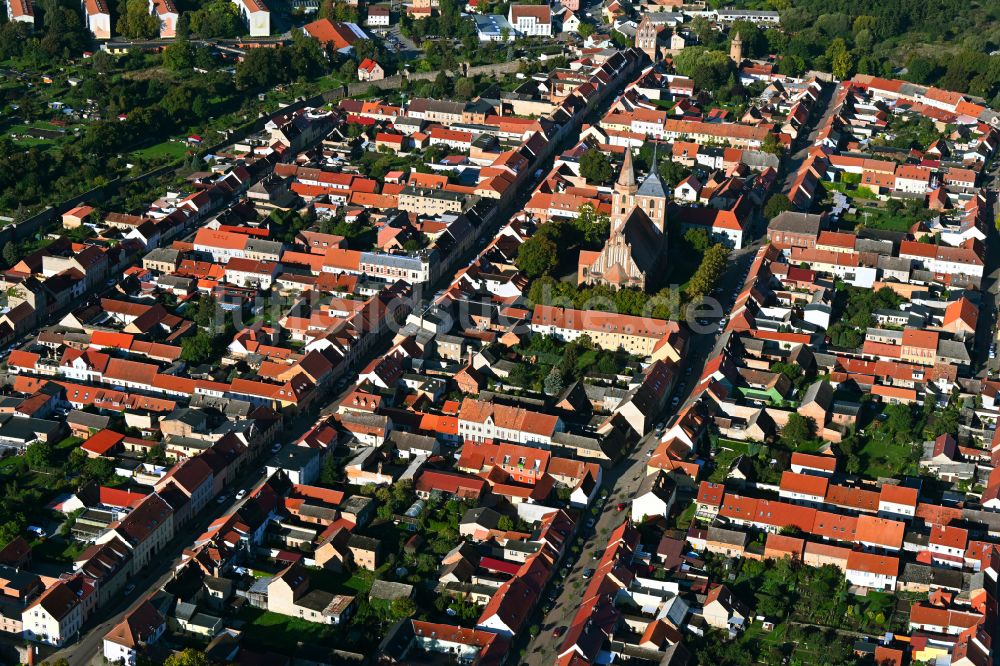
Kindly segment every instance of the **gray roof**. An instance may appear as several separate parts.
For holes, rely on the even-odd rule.
[[[176,263],[180,255],[179,250],[168,248],[156,248],[147,253],[144,258],[146,260],[161,262]]]
[[[389,434],[389,439],[399,450],[410,450],[433,451],[437,448],[437,440],[433,437],[418,434],[399,431],[394,431]]]
[[[732,530],[713,526],[708,528],[706,536],[707,540],[741,547],[745,546],[748,537],[746,533],[738,530]]]
[[[643,180],[637,191],[637,196],[643,196],[665,198],[666,196],[665,189],[661,180],[655,169],[655,163],[654,168]]]
[[[418,271],[423,267],[423,260],[418,257],[412,257],[404,255],[369,252],[363,252],[360,256],[360,263],[376,265],[405,270]]]
[[[281,469],[290,470],[298,470],[304,468],[320,455],[320,451],[301,446],[291,446],[276,454],[268,461],[268,465]]]
[[[466,105],[464,102],[460,102],[445,100],[438,100],[427,98],[412,99],[407,108],[407,114],[415,112],[419,113],[430,112],[460,115],[464,112]]]
[[[771,220],[768,226],[768,230],[795,232],[798,233],[818,235],[822,225],[822,216],[820,215],[790,211],[785,211],[780,214]]]
[[[938,356],[963,363],[971,363],[971,358],[967,348],[963,343],[951,340],[939,340],[937,352]]]
[[[500,514],[488,507],[469,508],[460,520],[460,525],[478,524],[491,529],[496,528],[500,518]]]
[[[0,438],[15,441],[30,442],[43,436],[51,436],[58,432],[63,425],[59,422],[43,419],[31,418],[9,415],[0,415]]]
[[[263,239],[252,238],[247,241],[245,248],[247,251],[265,253],[270,254],[281,255],[283,247],[281,242],[265,240]]]
[[[352,495],[343,501],[339,507],[342,513],[346,513],[357,514],[366,509],[373,501],[372,499],[364,496],[360,496]]]
[[[67,423],[99,429],[107,427],[110,420],[109,416],[93,414],[74,409],[69,412],[66,418]]]
[[[412,585],[401,583],[376,579],[372,584],[370,592],[370,598],[385,600],[391,600],[407,598],[411,597],[414,589]]]

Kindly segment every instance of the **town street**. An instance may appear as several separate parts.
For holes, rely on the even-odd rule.
[[[541,631],[529,644],[522,663],[531,666],[551,666],[556,660],[564,638],[553,636],[553,631],[560,627],[569,627],[581,603],[581,597],[588,583],[583,571],[595,568],[607,544],[607,536],[629,516],[629,501],[646,474],[645,468],[649,453],[657,446],[659,439],[652,431],[641,439],[628,456],[613,468],[604,470],[604,487],[608,493],[601,506],[601,512],[593,528],[580,527],[582,540],[579,556],[570,552],[560,571],[561,580],[553,581],[552,590],[559,590],[552,609],[539,624]],[[679,397],[682,406],[693,390],[707,359],[719,350],[720,337],[717,333],[694,335],[690,352],[685,356],[686,368],[692,368],[683,390],[675,390],[674,395]],[[728,268],[721,281],[722,292],[725,302],[743,286],[743,276],[763,242],[759,239],[749,246],[733,253]],[[661,421],[673,416],[677,409],[668,407],[660,416]],[[590,516],[589,512],[582,515],[581,519],[585,524]],[[623,502],[626,506],[620,511],[616,508]]]

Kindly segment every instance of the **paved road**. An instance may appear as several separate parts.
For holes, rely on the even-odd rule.
[[[641,439],[630,454],[616,466],[604,472],[604,487],[608,489],[608,496],[598,504],[601,512],[593,529],[583,528],[580,556],[570,554],[557,576],[563,576],[562,581],[556,580],[554,589],[559,590],[552,607],[539,624],[541,631],[528,645],[522,663],[531,666],[550,666],[555,662],[564,638],[552,636],[555,629],[570,625],[578,609],[588,581],[584,576],[584,571],[595,567],[607,544],[607,536],[626,519],[630,510],[629,502],[645,475],[648,456],[658,443],[658,437],[652,432]],[[720,343],[719,334],[713,332],[693,337],[690,353],[685,356],[687,366],[683,388],[678,388],[674,394],[682,405],[688,398],[707,359],[713,355]],[[733,253],[729,267],[721,282],[725,305],[729,305],[729,297],[738,292],[744,282],[743,277],[762,241],[758,239],[748,247]],[[669,406],[659,417],[666,420],[677,411]],[[617,508],[621,503],[625,505],[621,512]],[[565,576],[563,572],[567,566],[570,570]],[[589,514],[585,514],[583,520],[589,519]]]
[[[1000,370],[1000,359],[988,357],[989,346],[996,341],[992,333],[997,330],[998,320],[1000,316],[1000,233],[990,224],[987,233],[984,275],[981,286],[982,299],[977,326],[976,342],[974,348],[974,366],[978,371],[979,376],[996,376]],[[988,182],[983,185],[988,196],[992,197],[993,219],[1000,219],[1000,161],[990,170]]]
[[[85,627],[84,632],[75,642],[50,656],[49,661],[65,657],[72,666],[86,666],[103,663],[103,657],[99,655],[104,635],[123,619],[125,615],[135,609],[147,595],[163,586],[171,577],[184,549],[216,519],[241,507],[245,500],[220,505],[212,503],[193,524],[178,534],[145,573],[133,580],[136,589],[130,597],[98,610]],[[520,195],[498,212],[488,232],[494,232],[524,205],[537,184],[537,179],[532,177],[524,184]],[[230,497],[240,488],[250,490],[266,478],[259,460],[249,464],[248,469],[238,480],[227,488]],[[282,431],[283,442],[296,442],[316,421],[316,416],[302,415]],[[346,388],[330,399],[320,411],[321,417],[331,411],[331,406],[342,400],[353,387],[349,382]],[[370,355],[358,361],[359,366],[385,352],[386,344],[375,345]],[[482,249],[483,242],[470,249],[465,260],[456,262],[456,266],[463,266]],[[538,166],[543,174],[548,172],[553,160],[551,156]],[[452,276],[441,278],[438,286],[450,284]],[[606,109],[615,97],[610,94],[602,109]],[[566,139],[556,153],[573,141]]]
[[[48,661],[52,662],[60,658],[66,658],[72,666],[89,666],[93,664],[104,664],[103,657],[100,653],[104,635],[142,602],[150,594],[159,589],[171,579],[177,566],[181,564],[183,551],[218,518],[237,511],[250,497],[238,501],[233,498],[239,489],[250,491],[265,480],[266,472],[261,463],[272,455],[265,450],[258,460],[248,463],[247,468],[224,490],[229,501],[219,504],[214,498],[200,515],[182,530],[176,533],[174,538],[165,549],[158,554],[154,561],[128,582],[136,587],[130,595],[120,595],[119,601],[110,603],[96,612],[85,626],[84,633],[68,646],[48,657]],[[287,446],[307,431],[315,421],[315,416],[301,415],[284,429],[281,436],[285,439]]]
[[[795,180],[798,170],[807,157],[810,149],[814,146],[820,128],[824,126],[835,111],[835,105],[832,103],[837,86],[832,84],[824,84],[823,93],[817,103],[823,109],[823,114],[812,124],[812,128],[807,137],[796,151],[784,159],[782,165],[786,171],[786,176],[781,188],[781,192],[785,193],[789,192]]]

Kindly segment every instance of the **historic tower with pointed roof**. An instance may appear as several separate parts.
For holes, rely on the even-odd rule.
[[[737,32],[734,36],[731,43],[730,54],[730,59],[738,65],[742,62],[742,40],[740,34]]]
[[[601,252],[581,252],[578,279],[581,284],[605,284],[617,289],[628,287],[645,289],[662,275],[667,246],[666,219],[667,198],[665,189],[656,169],[655,148],[651,172],[638,184],[636,179],[631,152],[628,148],[613,194],[610,235]]]
[[[635,207],[642,209],[658,229],[661,235],[666,236],[666,224],[667,192],[658,174],[657,161],[657,144],[654,143],[654,152],[649,174],[643,180],[636,191],[634,202]]]
[[[614,187],[612,206],[611,225],[612,229],[617,229],[629,216],[634,207],[642,209],[662,234],[666,234],[666,219],[667,197],[666,190],[658,174],[655,143],[654,146],[654,155],[650,172],[639,185],[636,181],[631,151],[627,150],[619,177]]]
[[[635,204],[635,197],[638,187],[635,177],[631,149],[627,147],[621,171],[614,187],[613,194],[611,224],[612,229],[617,229],[628,216]]]

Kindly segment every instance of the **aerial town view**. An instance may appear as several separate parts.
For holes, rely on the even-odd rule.
[[[994,666],[1000,663],[1000,1],[990,0],[45,0],[0,1],[0,663],[58,666],[323,666],[327,665],[626,666]]]

